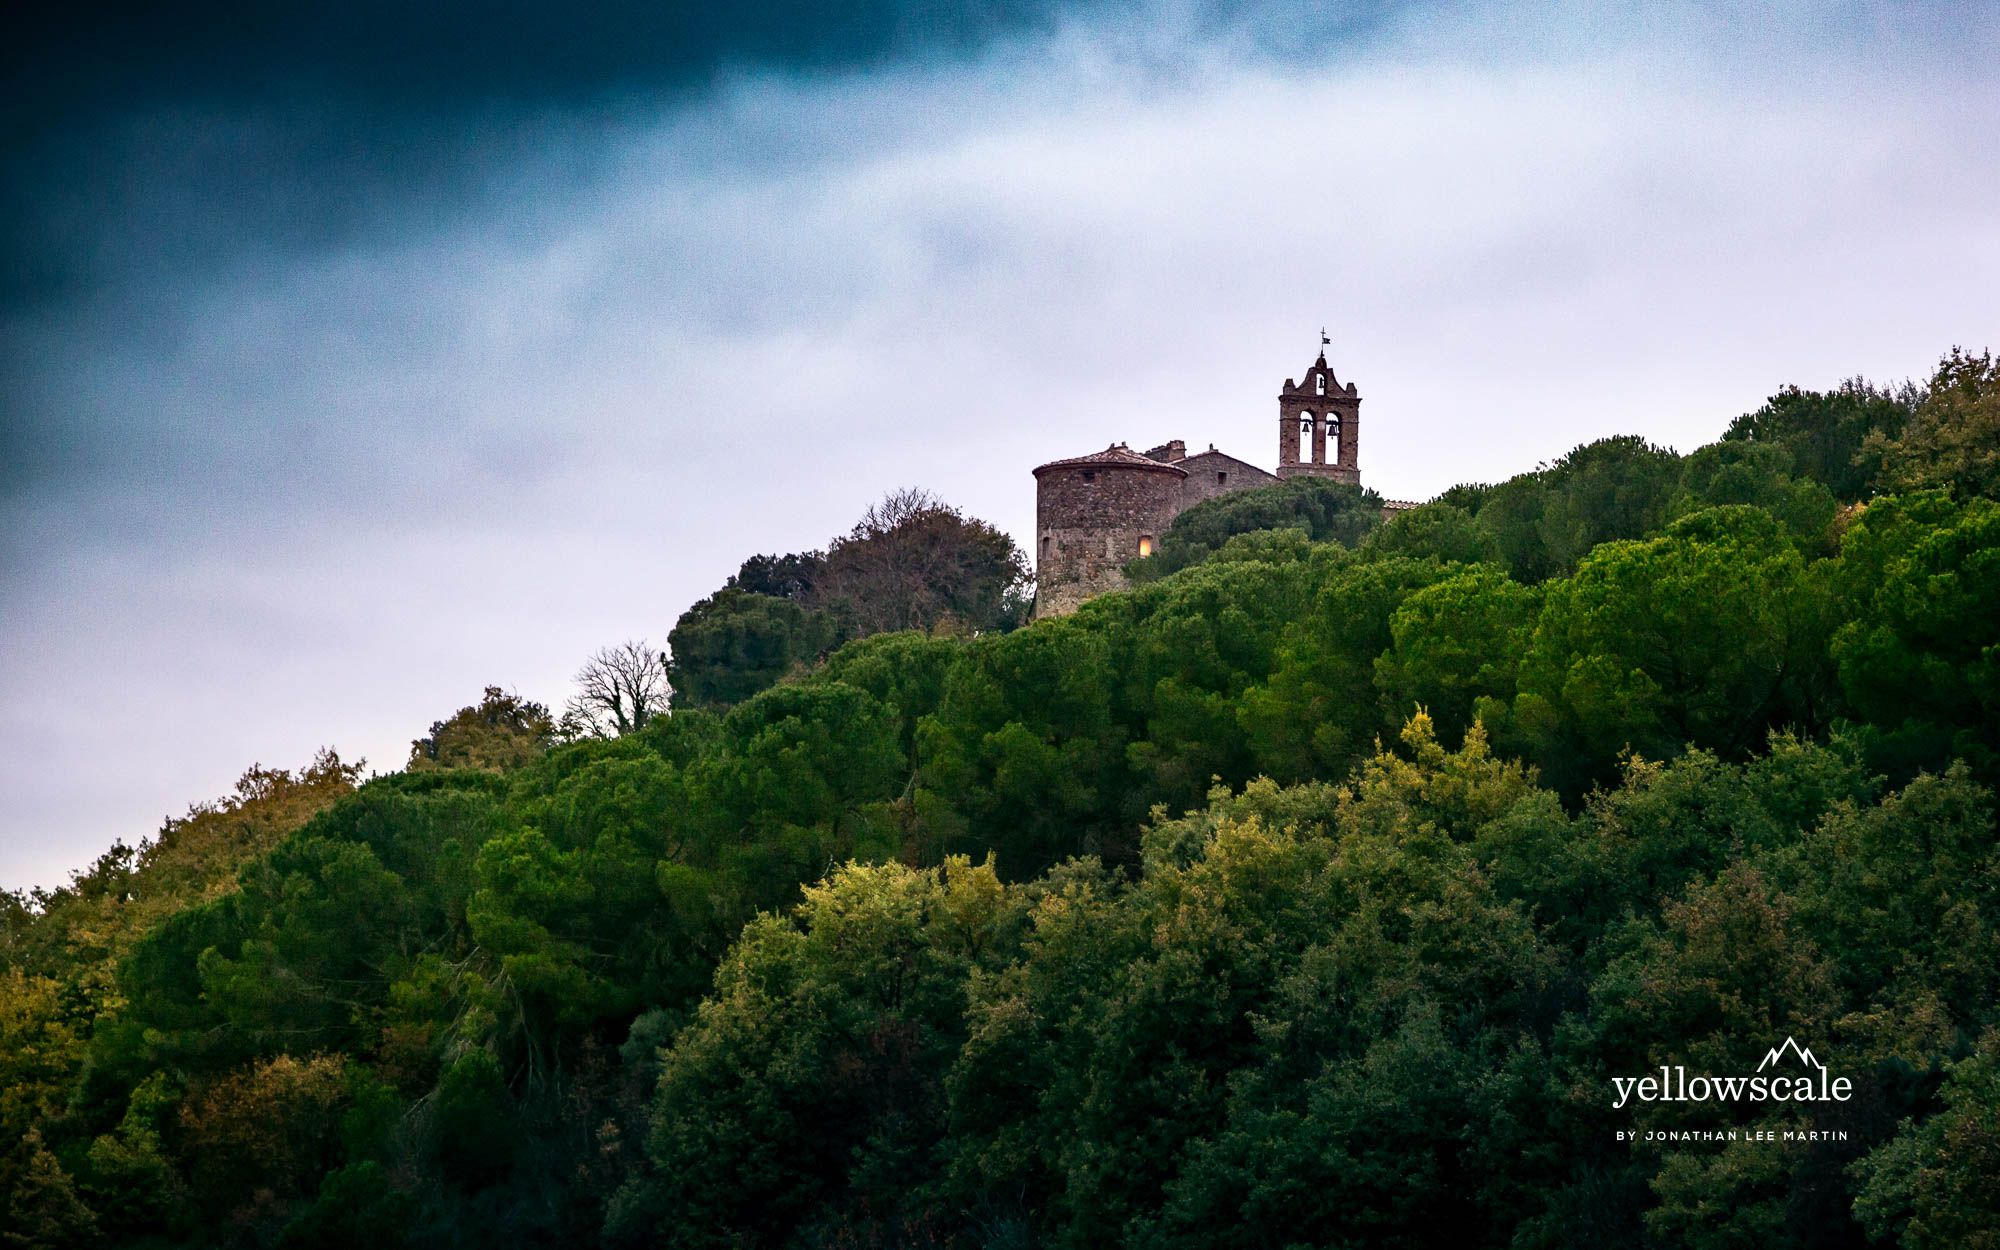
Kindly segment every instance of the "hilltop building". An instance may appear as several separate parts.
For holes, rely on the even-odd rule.
[[[1287,377],[1279,394],[1277,470],[1275,474],[1214,448],[1188,455],[1183,440],[1174,439],[1141,453],[1120,442],[1094,453],[1052,461],[1033,470],[1037,483],[1037,617],[1071,613],[1087,598],[1126,586],[1122,566],[1133,558],[1149,556],[1174,517],[1188,507],[1212,496],[1267,485],[1295,476],[1317,476],[1359,486],[1359,394],[1353,383],[1339,384],[1322,350],[1299,383]]]

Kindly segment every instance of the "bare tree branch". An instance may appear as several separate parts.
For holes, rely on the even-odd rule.
[[[573,731],[598,736],[624,735],[641,729],[652,717],[666,710],[671,690],[667,675],[666,656],[642,640],[632,640],[596,651],[574,676],[578,689],[566,708],[565,721]]]

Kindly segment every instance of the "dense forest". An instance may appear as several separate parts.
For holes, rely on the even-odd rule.
[[[2000,365],[1954,349],[1924,385],[1783,391],[1691,454],[1609,437],[1500,484],[1462,486],[1385,524],[1371,495],[1315,480],[1217,498],[1184,513],[1123,592],[1030,624],[1023,560],[1005,535],[918,492],[895,495],[822,550],[755,557],[667,635],[593,656],[560,713],[498,687],[419,737],[403,771],[369,777],[330,750],[299,770],[263,768],[135,846],[117,845],[64,887],[0,900],[0,1242],[16,1247],[681,1246],[1401,1246],[2000,1247]],[[1746,1073],[1788,1036],[1854,1085],[1850,1100],[1614,1104],[1613,1081],[1661,1069]],[[1736,1142],[1646,1140],[1647,1130],[1738,1131]]]

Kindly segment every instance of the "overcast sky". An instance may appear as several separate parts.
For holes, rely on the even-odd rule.
[[[921,484],[1032,545],[1033,465],[1121,440],[1143,447],[1174,436],[1273,464],[1277,387],[1310,363],[1325,324],[1337,373],[1363,394],[1363,481],[1394,498],[1507,476],[1612,432],[1693,448],[1782,384],[1922,377],[1949,346],[2000,344],[2000,33],[1977,5],[1287,5],[987,3],[954,17],[920,4],[718,6],[684,19],[660,4],[418,6],[370,0],[308,19],[231,3],[28,31],[7,54],[0,285],[0,887],[55,883],[117,838],[135,842],[256,763],[296,766],[323,744],[394,770],[417,734],[494,683],[555,705],[595,646],[665,631],[752,552],[816,548],[890,488]]]

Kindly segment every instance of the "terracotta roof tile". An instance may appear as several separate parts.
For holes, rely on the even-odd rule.
[[[1155,460],[1133,451],[1126,444],[1113,444],[1104,450],[1080,456],[1056,460],[1040,465],[1034,471],[1035,475],[1053,468],[1088,467],[1135,468],[1162,471],[1185,477],[1187,471],[1174,465]]]

